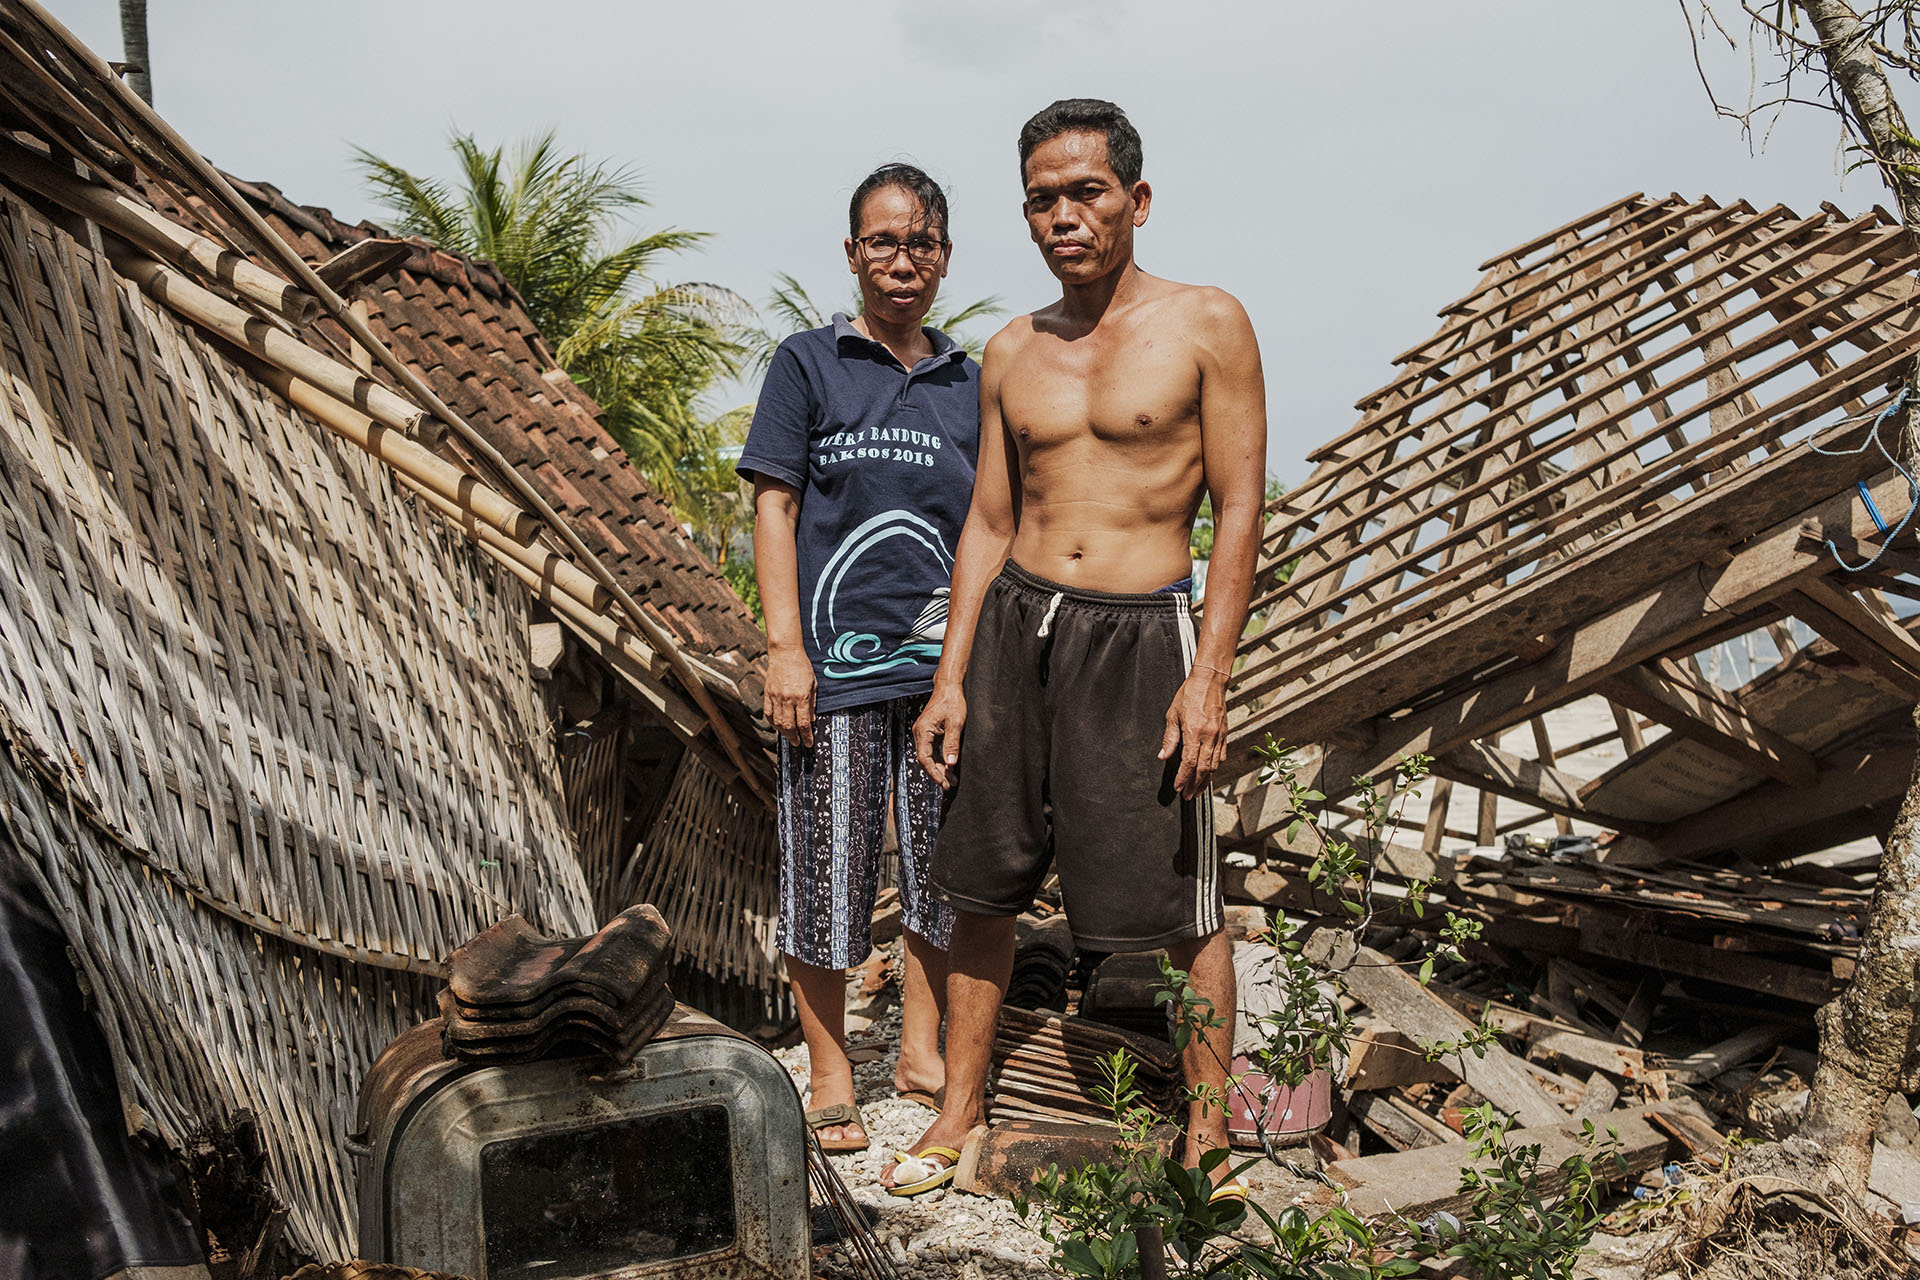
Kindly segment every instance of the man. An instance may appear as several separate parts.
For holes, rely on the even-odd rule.
[[[1236,996],[1206,785],[1224,756],[1225,688],[1251,590],[1264,492],[1265,395],[1257,344],[1243,309],[1223,291],[1160,280],[1135,266],[1132,244],[1151,207],[1138,134],[1113,103],[1082,99],[1057,102],[1028,121],[1019,138],[1029,232],[1063,289],[1059,302],[1009,324],[988,346],[982,375],[980,455],[975,489],[957,555],[945,647],[914,739],[921,763],[951,794],[932,874],[957,911],[950,949],[946,1108],[910,1153],[913,1187],[935,1182],[983,1115],[983,1093],[997,1013],[1010,975],[1015,921],[1056,859],[1069,922],[1082,948],[1114,952],[1165,948],[1230,1029]],[[1188,603],[1191,522],[1204,493],[1211,493],[1216,532],[1203,624],[1196,638]],[[1184,1056],[1189,1083],[1224,1091],[1231,1030],[1194,1039]],[[1197,1102],[1190,1110],[1186,1162],[1226,1142],[1224,1113]],[[1245,227],[1221,225],[1221,245],[1244,243]],[[1246,217],[1224,197],[1218,216]]]

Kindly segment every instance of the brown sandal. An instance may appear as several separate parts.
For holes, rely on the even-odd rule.
[[[830,1127],[852,1125],[859,1126],[862,1136],[856,1140],[847,1138],[828,1140],[816,1138],[823,1151],[834,1152],[856,1152],[866,1150],[870,1144],[867,1127],[857,1104],[841,1103],[806,1111],[805,1118],[809,1128],[817,1134],[819,1130]]]

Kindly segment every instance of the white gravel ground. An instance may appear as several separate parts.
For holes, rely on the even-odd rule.
[[[1010,1202],[942,1188],[911,1198],[889,1196],[878,1182],[892,1152],[910,1145],[934,1119],[934,1111],[894,1096],[893,1077],[898,1046],[899,1013],[888,998],[897,990],[890,986],[880,999],[888,1006],[870,1025],[864,1017],[849,1016],[849,1036],[856,1043],[872,1043],[885,1050],[881,1059],[854,1065],[856,1101],[866,1119],[871,1145],[864,1152],[831,1154],[830,1160],[857,1201],[869,1209],[874,1228],[904,1275],[931,1280],[979,1280],[991,1276],[1048,1275],[1049,1245],[1021,1222]],[[815,1251],[815,1274],[823,1280],[855,1276],[844,1249],[837,1247]],[[776,1052],[805,1095],[808,1079],[808,1053],[804,1044]]]

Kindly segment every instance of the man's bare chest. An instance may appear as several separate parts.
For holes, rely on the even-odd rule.
[[[1035,445],[1088,436],[1119,442],[1158,438],[1190,426],[1199,414],[1199,371],[1193,352],[1183,343],[1137,338],[1127,342],[1065,342],[1041,338],[1018,353],[1000,380],[1000,402],[1004,424],[1018,439]]]

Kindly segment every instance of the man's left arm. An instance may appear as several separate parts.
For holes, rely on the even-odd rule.
[[[1226,755],[1226,687],[1250,601],[1260,541],[1265,493],[1266,420],[1264,378],[1256,339],[1243,307],[1227,293],[1210,289],[1199,302],[1200,322],[1195,327],[1199,347],[1202,462],[1214,518],[1214,543],[1206,577],[1203,619],[1191,670],[1169,709],[1162,758],[1181,753],[1174,787],[1185,798],[1202,795]]]

